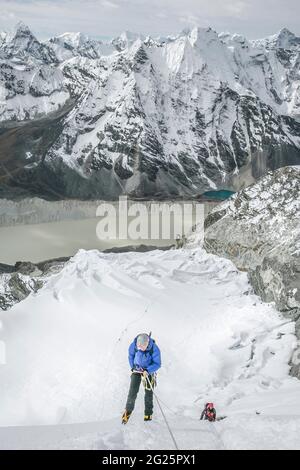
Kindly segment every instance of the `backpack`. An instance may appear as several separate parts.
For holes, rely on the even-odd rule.
[[[202,420],[204,419],[209,421],[212,422],[216,421],[216,410],[213,405],[212,403],[207,403],[203,411],[200,419]],[[210,407],[209,409],[208,405],[212,405],[211,409]]]

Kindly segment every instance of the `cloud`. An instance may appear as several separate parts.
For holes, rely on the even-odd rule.
[[[102,3],[103,6],[105,7],[112,8],[114,9],[120,7],[117,4],[112,2],[108,0],[103,0]]]
[[[225,11],[227,11],[229,15],[238,16],[244,13],[248,8],[247,2],[238,0],[239,1],[225,3]]]
[[[285,26],[300,36],[300,24],[298,19],[300,15],[300,2],[296,0],[162,0],[13,0],[0,0],[0,30],[7,30],[20,20],[27,24],[38,37],[42,39],[68,31],[81,31],[91,36],[99,37],[106,36],[112,37],[118,35],[125,30],[153,35],[177,33],[187,26],[210,26],[218,31],[229,31],[241,33],[250,38],[262,37],[274,33]]]

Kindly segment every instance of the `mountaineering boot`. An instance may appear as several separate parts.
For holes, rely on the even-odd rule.
[[[144,421],[152,421],[152,415],[145,415],[144,417]]]
[[[131,413],[130,413],[126,411],[125,411],[122,416],[122,424],[127,424],[128,421],[131,415]]]

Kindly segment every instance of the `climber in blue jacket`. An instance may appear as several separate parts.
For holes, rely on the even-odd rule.
[[[152,338],[147,334],[139,334],[130,345],[128,357],[129,363],[132,373],[130,386],[125,411],[122,417],[122,423],[126,424],[134,408],[136,399],[142,379],[145,387],[145,408],[144,421],[151,421],[153,412],[153,388],[156,382],[155,378],[157,370],[161,367],[161,356],[160,349]]]

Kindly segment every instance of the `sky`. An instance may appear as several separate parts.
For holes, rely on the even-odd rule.
[[[17,22],[24,21],[39,39],[46,39],[52,36],[72,31],[80,31],[92,37],[101,38],[109,38],[117,36],[122,32],[126,30],[153,36],[165,35],[177,33],[186,28],[195,26],[206,27],[210,26],[218,32],[226,31],[242,34],[251,39],[259,38],[274,34],[285,26],[300,37],[300,0],[294,0],[0,0],[0,31],[9,31]]]

